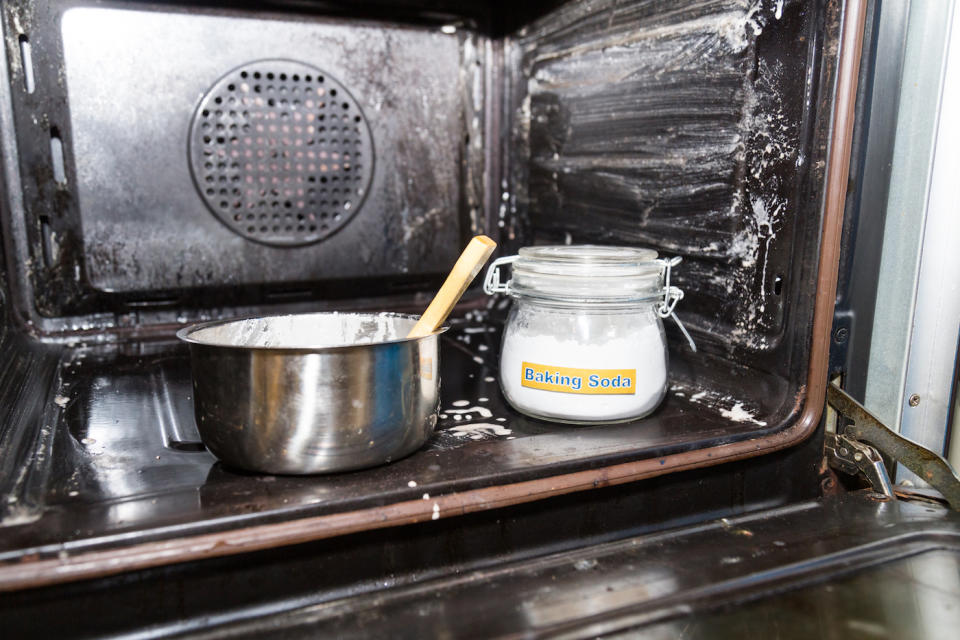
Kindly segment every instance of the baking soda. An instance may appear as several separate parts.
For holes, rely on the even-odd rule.
[[[501,385],[508,400],[515,408],[532,416],[562,421],[603,422],[634,419],[650,413],[661,401],[665,393],[667,376],[667,360],[661,324],[651,317],[644,321],[636,315],[612,315],[589,318],[586,322],[593,325],[585,336],[558,326],[554,332],[536,322],[535,326],[517,327],[506,332],[501,357]]]
[[[645,248],[569,245],[522,247],[516,256],[508,256],[492,262],[483,289],[489,294],[506,293],[514,299],[504,332],[500,366],[500,381],[505,397],[515,409],[532,416],[561,422],[582,423],[622,422],[639,418],[651,413],[665,396],[667,376],[667,351],[661,318],[672,316],[673,306],[682,298],[682,290],[669,284],[671,269],[679,263],[679,258],[659,259],[656,252]],[[511,279],[504,284],[500,270],[510,263]]]

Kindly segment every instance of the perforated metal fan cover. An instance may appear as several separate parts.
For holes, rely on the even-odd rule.
[[[242,65],[224,76],[204,95],[194,114],[189,141],[189,157],[197,189],[211,212],[234,232],[253,241],[276,246],[298,246],[322,240],[343,227],[359,211],[373,176],[373,146],[370,131],[360,106],[343,85],[323,71],[303,63],[287,60],[262,60]]]

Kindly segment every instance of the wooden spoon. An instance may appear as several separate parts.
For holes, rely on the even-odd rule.
[[[438,292],[420,319],[407,336],[409,338],[423,337],[436,331],[444,322],[467,288],[477,275],[496,247],[496,243],[484,234],[471,239]]]

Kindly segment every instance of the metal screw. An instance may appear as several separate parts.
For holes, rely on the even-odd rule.
[[[918,394],[913,394],[909,397],[908,402],[909,406],[914,407],[919,406],[921,399]]]
[[[844,343],[847,339],[849,335],[849,329],[842,327],[835,330],[834,338],[837,343]]]

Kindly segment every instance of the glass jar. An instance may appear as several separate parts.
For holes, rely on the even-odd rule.
[[[671,314],[683,292],[668,285],[669,271],[680,259],[658,260],[656,251],[634,248],[581,245],[520,248],[519,255],[496,260],[489,269],[484,289],[489,293],[503,291],[514,299],[503,334],[500,364],[500,384],[505,397],[514,408],[531,417],[569,423],[607,423],[633,420],[651,413],[662,400],[666,392],[668,359],[662,318]],[[512,262],[512,277],[505,285],[500,282],[499,267]]]

